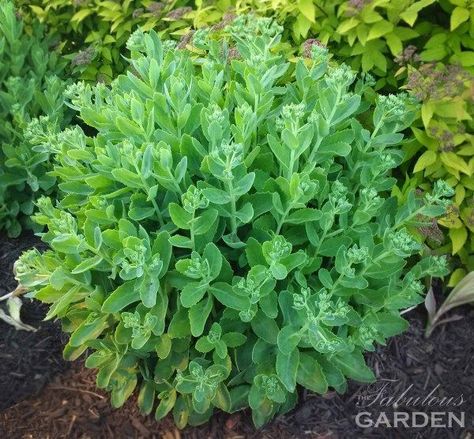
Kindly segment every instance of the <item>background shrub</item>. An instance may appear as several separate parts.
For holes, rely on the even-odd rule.
[[[437,178],[444,178],[455,191],[455,196],[446,216],[422,231],[430,245],[440,253],[451,253],[459,256],[459,262],[455,261],[453,265],[454,271],[449,283],[453,287],[469,271],[474,270],[474,142],[472,117],[473,111],[472,88],[472,75],[458,66],[437,64],[426,64],[410,71],[408,87],[421,101],[421,119],[411,128],[417,141],[404,147],[408,162],[406,180],[401,190],[405,192],[413,187],[428,191]],[[449,231],[446,239],[439,226]]]
[[[98,368],[97,385],[111,391],[112,404],[119,407],[139,385],[138,402],[143,413],[155,412],[158,419],[172,411],[178,427],[207,421],[215,408],[231,412],[250,406],[256,426],[294,406],[297,384],[323,394],[331,387],[342,393],[348,378],[366,382],[374,379],[361,354],[407,328],[399,310],[422,302],[422,277],[447,274],[445,259],[432,256],[417,261],[424,246],[408,231],[431,223],[431,218],[443,213],[453,191],[443,181],[436,184],[432,194],[417,195],[412,190],[401,207],[387,195],[396,180],[389,174],[403,159],[399,146],[414,115],[406,96],[379,96],[374,111],[364,97],[368,85],[345,66],[328,65],[327,50],[314,43],[307,58],[290,63],[274,49],[280,38],[280,28],[266,20],[239,18],[232,23],[228,39],[213,41],[205,30],[194,34],[192,55],[169,41],[162,43],[156,33],[135,32],[128,43],[132,58],[130,71],[113,82],[111,86],[76,84],[66,92],[90,134],[76,126],[59,133],[50,143],[55,157],[54,172],[62,194],[59,204],[42,197],[35,221],[48,229],[41,237],[52,249],[40,255],[35,249],[24,254],[15,266],[18,280],[36,298],[51,305],[47,318],[59,317],[71,336],[64,355],[72,360],[88,350],[87,367]]]
[[[33,200],[40,194],[50,193],[54,186],[55,179],[46,173],[49,168],[49,154],[41,147],[36,148],[36,142],[43,141],[48,135],[48,130],[54,130],[65,121],[62,107],[64,86],[62,81],[57,75],[61,74],[64,64],[44,39],[41,28],[35,26],[31,36],[25,34],[22,21],[16,16],[13,3],[1,0],[0,5],[0,229],[5,229],[11,237],[19,235],[22,222],[32,225],[27,216],[33,213]]]
[[[51,32],[59,41],[59,45],[70,60],[73,70],[85,80],[104,80],[108,82],[126,67],[126,62],[122,57],[125,44],[132,31],[139,25],[145,30],[154,29],[160,30],[163,35],[169,35],[174,34],[178,37],[189,30],[192,15],[189,5],[195,3],[188,0],[171,0],[160,2],[147,0],[141,1],[134,0],[126,2],[94,0],[88,1],[36,0],[32,2],[25,2],[21,0],[18,3],[27,17],[33,16],[48,25]],[[214,13],[209,19],[213,22],[217,18]]]

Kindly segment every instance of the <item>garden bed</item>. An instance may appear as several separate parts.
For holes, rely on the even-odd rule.
[[[376,352],[368,355],[368,362],[375,372],[378,380],[371,386],[352,383],[347,394],[340,396],[332,391],[323,397],[305,391],[300,393],[300,403],[292,412],[278,418],[262,430],[256,431],[252,425],[250,413],[246,411],[232,415],[218,414],[203,426],[178,431],[169,417],[159,423],[152,418],[140,415],[133,397],[122,409],[115,410],[111,408],[106,394],[96,389],[94,372],[86,369],[80,361],[68,369],[61,358],[62,338],[57,324],[40,320],[45,310],[33,302],[25,301],[23,317],[27,323],[39,328],[36,332],[16,331],[1,322],[1,360],[0,403],[3,410],[0,415],[0,437],[15,439],[106,438],[281,438],[434,438],[470,438],[474,431],[472,415],[474,411],[474,372],[471,365],[474,358],[474,312],[469,306],[455,311],[461,318],[457,322],[440,326],[428,340],[424,336],[425,313],[421,306],[407,316],[410,322],[410,329],[403,335],[393,338],[386,347],[379,347]],[[360,424],[378,420],[382,411],[391,421],[393,408],[383,407],[382,397],[408,397],[420,397],[420,403],[409,407],[402,402],[396,410],[409,413],[451,412],[459,418],[465,412],[464,429],[454,422],[452,428],[419,427],[377,428],[358,428],[355,419],[358,413],[365,412],[371,413],[360,418]],[[14,240],[2,239],[0,246],[1,271],[0,275],[2,294],[15,286],[11,273],[12,265],[19,252],[39,242],[30,235]],[[439,400],[431,400],[431,408],[422,402],[430,397],[453,398],[451,406],[440,407]],[[454,407],[462,395],[462,403]]]

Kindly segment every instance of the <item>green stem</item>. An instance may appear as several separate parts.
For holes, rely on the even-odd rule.
[[[286,210],[277,223],[276,235],[278,235],[279,234],[284,223],[290,211],[293,207],[293,205],[291,202],[289,206]]]
[[[151,201],[158,218],[159,223],[161,227],[164,227],[164,222],[162,214],[155,200],[152,197]],[[144,188],[145,194],[146,192],[147,198],[149,195],[150,187],[146,181],[143,177],[140,170],[138,168],[136,164],[135,163],[135,168],[137,173],[140,177],[140,179]]]
[[[373,132],[372,133],[370,138],[365,147],[362,152],[366,153],[370,146],[373,140],[382,126],[384,118],[382,117],[379,122],[375,127]],[[351,180],[355,175],[355,172],[358,170],[361,165],[365,163],[364,161],[358,161],[351,170],[350,172],[350,176]],[[355,193],[358,189],[360,185],[360,183],[357,187]]]
[[[332,122],[332,120],[337,110],[341,96],[341,88],[339,88],[337,94],[334,106],[328,119],[328,125],[330,126]]]
[[[324,138],[319,138],[316,142],[308,159],[307,164],[312,167],[304,172],[308,174],[308,175],[313,171],[316,166],[315,159],[314,161],[315,156],[318,151],[320,145],[323,139]]]
[[[401,222],[391,227],[389,230],[394,231],[403,226],[407,223],[412,219],[421,214],[424,209],[427,206],[422,206],[422,207],[418,209],[414,212],[411,214]]]
[[[315,257],[317,257],[322,244],[324,241],[327,235],[328,230],[324,230],[323,234],[315,251]]]
[[[288,169],[288,172],[286,177],[288,181],[290,181],[293,174],[293,171],[295,159],[295,151],[292,149],[291,148],[290,155],[290,161]]]
[[[231,219],[230,217],[231,230],[232,234],[236,235],[237,233],[236,209],[236,201],[235,197],[233,193],[233,187],[232,180],[227,180],[226,183],[226,188],[231,198],[230,205],[231,203]]]
[[[192,250],[195,250],[195,242],[194,227],[195,213],[193,210],[192,217],[190,223],[190,237],[192,244]]]

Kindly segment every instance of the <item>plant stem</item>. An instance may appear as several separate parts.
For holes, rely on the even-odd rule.
[[[236,211],[236,201],[235,197],[233,193],[233,188],[232,179],[231,181],[230,179],[226,181],[226,187],[231,199],[230,201],[231,207],[231,219],[230,217],[231,230],[232,234],[236,235],[237,233]]]
[[[195,241],[194,230],[194,225],[195,213],[193,209],[192,218],[190,222],[190,237],[192,244],[192,249],[194,252],[195,248]]]
[[[164,222],[162,214],[155,200],[152,197],[151,201],[158,218],[159,223],[161,227],[164,227]],[[147,198],[149,195],[150,187],[146,181],[138,168],[138,167],[135,163],[135,168],[137,173],[140,177],[140,179],[144,188],[145,194],[146,192]]]

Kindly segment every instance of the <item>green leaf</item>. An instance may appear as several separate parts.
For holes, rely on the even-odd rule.
[[[69,345],[72,347],[78,347],[82,345],[88,341],[96,339],[108,326],[108,316],[100,316],[91,321],[85,320],[72,334],[69,341]]]
[[[311,356],[300,351],[299,361],[296,380],[298,384],[314,392],[321,394],[325,394],[328,390],[328,383],[322,368],[318,362]]]
[[[218,217],[218,212],[214,209],[209,209],[202,213],[194,222],[192,227],[193,231],[196,236],[203,235],[211,228]]]
[[[300,354],[298,349],[294,349],[291,353],[287,355],[282,353],[281,350],[277,352],[276,364],[276,368],[277,374],[282,383],[289,392],[294,392],[295,390],[297,378],[297,373],[299,365]]]
[[[227,307],[240,311],[247,310],[250,306],[250,300],[246,297],[240,296],[236,294],[233,290],[232,286],[223,282],[218,282],[210,286],[209,290],[220,303]]]
[[[102,306],[102,312],[109,313],[115,313],[120,311],[129,305],[140,300],[139,291],[136,290],[136,281],[132,280],[133,281],[128,281],[123,284],[116,289],[107,297]]]
[[[292,224],[302,224],[313,221],[318,221],[321,217],[321,211],[316,209],[310,208],[303,208],[295,211],[290,214],[287,218],[285,222]]]
[[[216,204],[221,205],[229,203],[231,199],[230,195],[226,192],[220,189],[214,188],[204,188],[203,190],[202,188],[203,195],[212,203]]]
[[[69,254],[78,254],[81,242],[79,237],[72,234],[65,233],[58,236],[53,239],[50,243],[51,247],[55,250],[62,253]]]
[[[347,353],[337,353],[331,357],[331,361],[335,366],[341,370],[344,375],[359,382],[370,383],[375,381],[375,377],[372,371],[366,364],[362,353],[358,350],[354,350],[353,352]]]
[[[251,173],[247,174],[239,180],[237,182],[234,187],[233,191],[233,195],[236,196],[241,196],[248,193],[252,187],[255,179],[255,173],[251,172]]]
[[[376,318],[372,323],[375,329],[385,337],[391,337],[397,335],[401,333],[407,329],[409,325],[407,321],[398,315],[396,315],[386,312],[376,314]]]
[[[266,315],[259,311],[255,317],[251,322],[251,326],[254,333],[260,338],[269,344],[276,345],[279,332],[278,326],[274,319],[269,319]]]
[[[140,391],[138,395],[137,403],[140,409],[140,412],[146,415],[150,414],[153,408],[155,397],[155,382],[146,380],[148,381],[143,381]]]
[[[141,169],[141,173],[143,177],[143,178],[147,179],[151,175],[153,166],[153,147],[150,145],[148,145],[143,154]]]
[[[181,303],[185,308],[189,308],[198,303],[204,296],[207,290],[208,286],[207,284],[201,284],[194,282],[192,282],[187,285],[183,289],[180,294],[180,299]]]
[[[225,384],[222,383],[221,382],[217,388],[216,393],[212,401],[213,404],[218,408],[224,411],[225,412],[229,412],[231,408],[231,396]]]
[[[298,327],[292,325],[288,325],[283,327],[279,332],[277,338],[277,344],[279,349],[283,354],[288,355],[296,349],[301,339],[301,335]]]
[[[194,337],[198,337],[203,334],[205,325],[208,318],[212,310],[213,302],[212,296],[208,294],[208,297],[196,304],[190,307],[189,312],[189,317],[191,332]]]
[[[126,169],[119,168],[117,169],[113,169],[111,173],[115,180],[121,183],[126,186],[133,188],[142,188],[142,181],[138,175],[131,171]]]
[[[220,251],[217,246],[213,243],[208,243],[205,247],[203,254],[203,257],[209,262],[210,274],[211,278],[214,279],[218,277],[221,271],[222,267],[222,255]]]
[[[181,229],[186,230],[190,230],[190,223],[192,219],[192,215],[176,203],[170,203],[168,207],[169,213],[174,224]]]
[[[77,274],[85,272],[90,270],[98,265],[102,262],[103,259],[101,255],[96,255],[91,258],[87,259],[83,261],[74,268],[71,273],[73,274]]]
[[[168,413],[172,410],[174,406],[176,401],[177,395],[176,391],[171,390],[160,393],[158,397],[160,401],[155,413],[155,419],[160,420],[167,416]]]
[[[234,348],[238,347],[242,345],[246,342],[247,338],[246,336],[240,333],[236,332],[230,332],[223,335],[222,339],[229,348]]]

